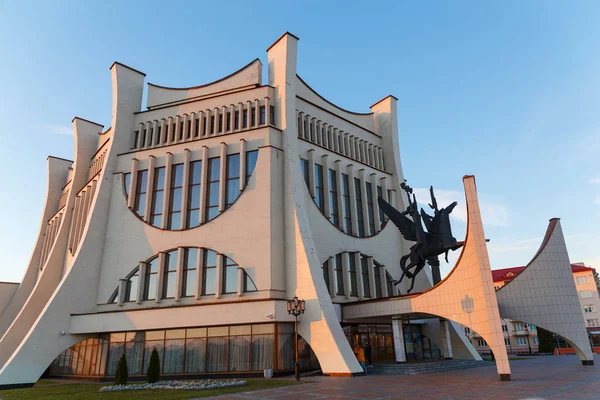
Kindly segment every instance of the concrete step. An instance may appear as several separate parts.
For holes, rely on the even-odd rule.
[[[375,365],[371,368],[368,368],[368,373],[374,375],[414,375],[438,372],[450,371],[464,369],[481,367],[495,365],[484,361],[468,360],[444,360],[442,361],[437,361],[418,363],[396,364],[381,364]]]

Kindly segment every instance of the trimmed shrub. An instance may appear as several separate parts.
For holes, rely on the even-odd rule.
[[[125,354],[123,354],[119,360],[117,366],[115,374],[114,383],[116,385],[127,385],[128,379],[128,369],[127,362]]]
[[[537,326],[537,330],[539,343],[538,351],[541,353],[552,353],[555,346],[554,334],[542,328],[538,327]]]
[[[157,349],[154,347],[152,351],[147,372],[147,383],[153,383],[160,381],[160,361]]]

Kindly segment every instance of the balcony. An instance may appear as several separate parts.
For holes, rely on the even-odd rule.
[[[530,332],[527,330],[524,329],[520,330],[514,330],[512,331],[514,336],[526,336],[530,335]]]

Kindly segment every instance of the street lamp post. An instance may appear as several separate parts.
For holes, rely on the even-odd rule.
[[[526,333],[527,341],[529,350],[529,354],[532,354],[531,344],[530,343],[530,339],[529,334],[530,336],[528,324],[526,323],[524,323],[524,325]]]
[[[293,300],[288,300],[287,304],[287,308],[288,314],[293,315],[295,318],[294,332],[295,352],[295,377],[297,381],[300,381],[300,371],[298,351],[298,333],[297,324],[299,315],[304,313],[305,309],[305,300],[299,300],[296,295]]]

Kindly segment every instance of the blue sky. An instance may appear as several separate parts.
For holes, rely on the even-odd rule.
[[[529,1],[377,2],[354,4],[347,2],[202,2],[70,1],[37,2],[0,0],[0,173],[2,221],[0,228],[0,280],[17,282],[25,271],[37,233],[45,194],[46,156],[51,155],[72,159],[73,141],[70,122],[75,115],[109,126],[111,115],[111,87],[109,67],[115,59],[146,73],[149,82],[170,86],[193,86],[215,80],[259,57],[266,67],[266,49],[286,30],[300,37],[298,73],[325,97],[344,108],[365,113],[370,105],[390,93],[397,97],[401,154],[405,174],[411,186],[424,189],[433,184],[441,202],[463,201],[461,176],[471,173],[476,176],[493,269],[525,264],[536,252],[550,217],[560,217],[573,263],[580,260],[600,269],[600,41],[600,2]],[[465,234],[459,211],[453,225],[457,238]]]

